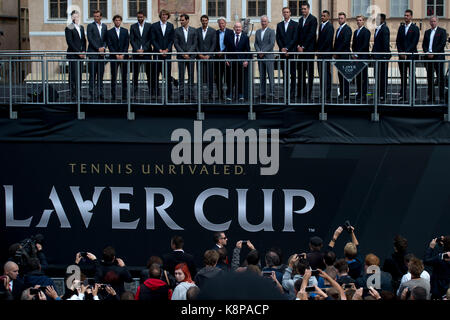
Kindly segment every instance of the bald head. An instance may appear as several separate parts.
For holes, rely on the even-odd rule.
[[[19,273],[19,267],[15,262],[9,261],[5,263],[4,268],[4,274],[10,276],[8,277],[12,280],[16,280]]]
[[[236,22],[234,26],[234,30],[236,34],[240,34],[242,31],[242,24],[240,22]]]

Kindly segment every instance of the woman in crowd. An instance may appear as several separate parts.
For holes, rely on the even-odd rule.
[[[190,272],[187,266],[187,264],[183,263],[179,263],[175,268],[174,274],[177,282],[177,286],[176,286],[172,296],[172,300],[187,300],[186,298],[186,294],[189,289],[189,288],[194,287],[196,286],[193,280],[192,279]]]

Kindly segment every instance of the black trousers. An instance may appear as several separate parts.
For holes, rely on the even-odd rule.
[[[163,57],[162,55],[157,55],[156,58],[157,62],[155,76],[153,80],[153,84],[152,86],[157,93],[159,92],[159,87],[158,83],[160,75],[165,78],[167,84],[168,90],[168,98],[172,98],[172,78],[171,76],[172,64],[170,61],[172,56],[168,55],[167,55]],[[167,73],[165,76],[163,73],[164,62],[165,64],[167,59],[168,60],[166,66],[167,64]]]
[[[356,80],[357,87],[356,89],[358,97],[361,97],[365,99],[367,97],[368,87],[368,68],[367,66],[357,75]],[[365,63],[367,63],[366,57],[362,57],[359,59],[364,60],[366,60]]]
[[[214,81],[215,81],[218,93],[219,99],[223,99],[223,97],[224,83],[228,83],[229,74],[228,76],[226,75],[229,71],[227,67],[226,66],[225,60],[223,55],[219,55],[221,56],[215,56],[214,59],[220,60],[224,60],[222,61],[215,61],[214,64]]]
[[[325,81],[325,95],[326,99],[330,98],[331,94],[332,85],[331,70],[331,62],[327,61],[325,63],[325,77],[324,79],[323,72],[323,62],[319,61],[317,64],[318,66],[320,82],[320,96],[322,95],[324,83]],[[319,59],[331,59],[331,56],[318,56]]]
[[[445,89],[444,63],[436,62],[425,62],[426,72],[427,70],[428,93],[428,99],[433,100],[437,97],[435,93],[435,79],[434,75],[436,74],[438,90],[439,94],[438,99],[442,100],[446,99],[444,95]],[[425,60],[431,60],[440,59],[436,55],[433,59],[425,58]]]
[[[103,85],[103,81],[105,65],[105,61],[94,61],[89,63],[88,69],[89,71],[89,92],[91,95],[102,96],[104,88]],[[104,60],[104,56],[100,55],[93,55],[88,58],[94,60]]]
[[[199,66],[201,63],[201,85],[207,84],[209,93],[211,96],[213,93],[214,84],[215,76],[214,72],[215,68],[215,63],[211,62],[207,59],[200,59],[198,60]],[[212,57],[212,55],[210,59],[214,59]]]
[[[409,76],[410,70],[411,69],[413,64],[411,59],[406,58],[408,57],[403,58],[399,57],[399,60],[401,60],[401,62],[399,62],[399,68],[401,76],[401,89],[400,93],[401,97],[405,98],[409,98],[409,95],[407,91],[407,80]],[[410,85],[411,87],[411,83],[412,79],[410,79]],[[416,88],[416,83],[415,86]]]
[[[379,97],[384,99],[386,98],[386,94],[388,81],[388,62],[379,62],[378,65],[378,72],[377,76],[378,82],[378,95]],[[375,64],[374,67],[375,69]]]
[[[290,88],[290,96],[293,97],[295,96],[296,84],[296,69],[295,62],[291,60],[293,59],[293,55],[285,55],[281,54],[282,61],[281,68],[287,72],[283,72],[283,76],[286,90],[285,95],[287,98],[288,94],[288,88]],[[286,69],[284,69],[285,67],[286,65]],[[289,69],[288,67],[289,64]],[[288,76],[289,73],[289,78]]]
[[[296,67],[298,75],[297,90],[297,97],[301,97],[306,99],[311,99],[313,87],[314,77],[314,61],[296,61]],[[314,56],[308,55],[298,55],[299,59],[314,59]],[[308,87],[306,84],[306,75],[308,78]]]
[[[226,68],[229,70],[230,77],[227,78],[227,96],[231,98],[234,88],[239,98],[241,97],[248,98],[249,81],[248,76],[249,76],[248,69],[250,67],[244,67],[242,62],[230,61],[230,65]]]
[[[77,58],[71,57],[69,61],[69,83],[71,96],[74,100],[76,97],[78,92],[78,88],[80,88],[80,95],[81,93],[81,84],[82,70],[83,62],[81,58]]]
[[[350,84],[350,82],[345,79],[341,74],[342,73],[338,72],[339,85],[340,95],[343,98],[349,98]],[[336,58],[337,60],[342,59],[349,59],[349,56],[345,55],[340,55]]]
[[[118,68],[122,69],[121,70],[121,77],[122,95],[122,99],[127,99],[127,95],[128,73],[128,65],[127,61],[125,61],[117,62],[119,61],[114,59],[111,63],[111,89],[112,99],[115,99],[116,97],[117,78]]]
[[[194,80],[195,62],[191,61],[184,62],[180,61],[178,63],[179,85],[179,90],[180,98],[184,96],[184,95],[189,96],[194,94]],[[185,79],[186,69],[188,72],[188,89],[186,93],[185,86]],[[177,57],[178,60],[187,60],[182,57]]]
[[[133,58],[134,59],[132,73],[133,71],[133,90],[136,95],[138,88],[139,77],[141,68],[142,65],[144,68],[144,72],[146,73],[147,79],[147,85],[150,92],[152,91],[152,63],[150,62],[143,62],[138,60],[151,60],[151,56],[144,56],[134,55]]]

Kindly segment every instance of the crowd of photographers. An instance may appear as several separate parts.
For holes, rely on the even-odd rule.
[[[66,287],[63,295],[58,295],[52,279],[46,275],[47,261],[43,249],[41,235],[10,246],[10,258],[4,265],[4,271],[0,284],[0,299],[9,300],[174,300],[243,299],[330,300],[450,300],[450,236],[442,236],[432,239],[421,258],[408,251],[408,240],[398,234],[394,239],[392,254],[381,263],[380,258],[373,253],[361,254],[354,227],[347,222],[344,226],[339,226],[326,246],[320,237],[311,237],[307,252],[292,254],[284,264],[283,252],[278,248],[269,248],[263,258],[250,240],[239,240],[230,254],[227,249],[228,240],[224,232],[214,233],[214,247],[204,252],[204,267],[198,268],[192,255],[184,251],[184,240],[180,235],[171,238],[171,251],[161,257],[151,256],[146,267],[141,271],[140,284],[135,292],[126,291],[125,284],[134,281],[123,260],[117,257],[114,247],[109,246],[104,249],[100,260],[91,252],[80,252],[76,254],[72,272],[66,275],[65,282]],[[351,239],[345,244],[343,252],[336,252],[335,245],[345,229]],[[88,273],[94,273],[95,277],[87,278]],[[240,256],[244,250],[246,255]]]

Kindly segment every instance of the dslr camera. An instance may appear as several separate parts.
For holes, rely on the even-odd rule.
[[[349,220],[346,220],[343,226],[341,227],[349,233],[352,233],[352,227]]]

